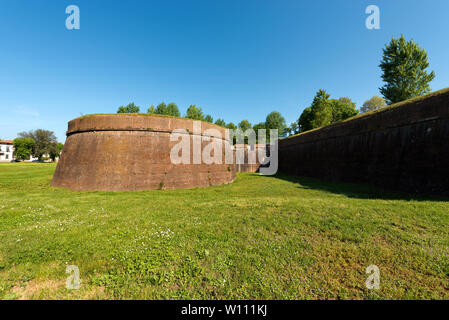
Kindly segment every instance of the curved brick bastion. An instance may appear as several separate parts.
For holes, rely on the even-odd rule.
[[[132,191],[136,190],[189,188],[223,184],[232,182],[235,178],[235,165],[225,164],[224,157],[225,149],[224,145],[230,143],[225,134],[225,129],[215,125],[203,122],[195,122],[201,124],[201,129],[194,131],[194,121],[188,119],[139,114],[111,114],[107,115],[89,115],[71,120],[68,124],[67,139],[51,183],[52,186],[65,187],[76,190]],[[194,140],[201,144],[202,149],[213,140],[223,145],[223,164],[193,164],[193,155],[190,155],[190,164],[173,164],[170,158],[170,151],[174,145],[178,144],[181,138],[177,141],[170,141],[170,133],[177,128],[185,130],[184,138],[188,136],[193,154],[192,145]],[[209,129],[215,129],[216,134],[209,132],[204,132]]]

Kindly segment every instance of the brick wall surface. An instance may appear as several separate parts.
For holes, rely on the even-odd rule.
[[[170,160],[170,149],[180,141],[170,142],[170,132],[175,129],[187,129],[192,151],[193,135],[193,121],[186,119],[140,115],[93,115],[75,119],[69,122],[66,142],[58,164],[51,185],[59,187],[65,187],[75,190],[98,190],[127,191],[153,189],[189,188],[223,184],[232,182],[235,178],[235,166],[226,164],[184,164],[174,165]],[[227,139],[220,139],[217,132],[224,135],[224,129],[214,125],[201,122],[202,131],[196,137],[201,139],[203,148],[210,143],[209,136],[214,137],[223,144],[224,155],[224,144],[229,143]],[[207,132],[208,136],[205,136],[207,128],[216,130]]]
[[[314,177],[337,181],[364,183],[401,191],[449,196],[449,91],[445,90],[419,99],[408,101],[396,107],[388,107],[378,112],[357,117],[348,121],[336,124],[279,141],[279,171],[291,174]]]

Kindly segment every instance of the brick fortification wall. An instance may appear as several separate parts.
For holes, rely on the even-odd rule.
[[[251,145],[247,144],[234,144],[234,149],[237,154],[239,149],[243,149],[243,160],[242,158],[239,164],[236,157],[236,161],[235,168],[236,172],[258,172],[261,165],[260,160],[257,154],[257,148],[263,149],[266,155],[266,148],[267,148],[266,144],[255,144]],[[249,158],[248,152],[256,152],[255,163],[250,163]]]
[[[93,115],[77,118],[69,122],[66,142],[55,172],[51,185],[59,187],[67,187],[74,190],[98,190],[127,191],[153,189],[163,189],[188,188],[223,184],[232,182],[235,178],[235,166],[224,164],[224,144],[230,144],[225,135],[225,129],[215,125],[201,122],[201,133],[197,135],[195,139],[201,139],[202,148],[211,143],[203,132],[208,129],[217,129],[221,136],[217,134],[210,137],[223,144],[223,164],[193,164],[193,155],[190,158],[190,164],[172,164],[170,157],[170,149],[181,140],[170,142],[170,133],[175,129],[185,129],[190,140],[190,147],[193,154],[193,144],[194,134],[193,121],[188,119],[142,115],[110,114],[112,115]]]
[[[443,90],[420,98],[409,100],[374,113],[367,114],[336,124],[281,140],[279,144],[279,171],[295,175],[315,177],[330,180],[371,184],[390,189],[416,193],[436,194],[449,196],[449,90]]]

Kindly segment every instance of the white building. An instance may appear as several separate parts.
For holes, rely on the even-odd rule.
[[[11,162],[13,159],[14,149],[13,145],[13,141],[7,140],[0,140],[0,162]]]

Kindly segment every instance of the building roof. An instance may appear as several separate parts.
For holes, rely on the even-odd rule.
[[[11,144],[14,142],[11,140],[0,140],[0,144]]]

